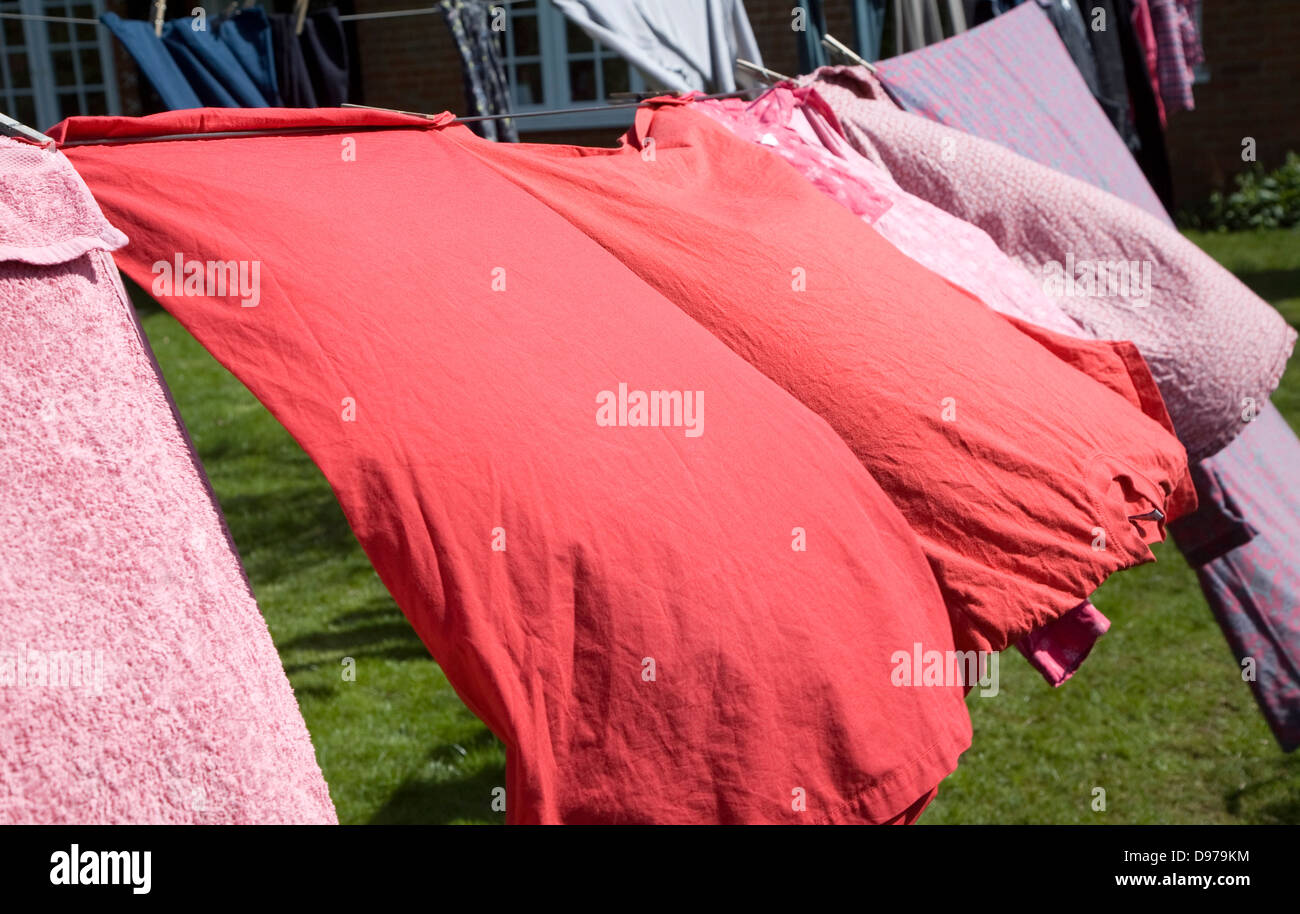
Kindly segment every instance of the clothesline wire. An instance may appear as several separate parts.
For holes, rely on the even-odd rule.
[[[564,108],[459,117],[455,118],[451,123],[469,123],[494,120],[596,112],[617,109],[629,109],[646,106],[648,99],[643,101]],[[341,107],[382,111],[419,117],[432,118],[431,114],[345,102]],[[754,87],[745,89],[695,97],[703,99],[720,99],[744,96],[763,87]]]
[[[143,137],[117,137],[66,141],[59,143],[60,148],[90,145],[120,145],[197,139],[241,138],[272,135],[348,133],[392,129],[427,129],[427,124],[353,125],[339,124],[308,127],[272,127],[246,130],[201,132]],[[580,108],[560,109],[542,112],[526,112],[522,115],[512,114],[479,116],[455,119],[450,123],[462,123],[485,119],[567,113],[588,110],[604,110],[608,108],[637,108],[645,106],[646,102]],[[752,88],[695,97],[701,99],[718,99],[742,96],[756,90]],[[432,115],[350,104],[348,107],[404,114],[432,120]]]
[[[428,7],[344,15],[339,16],[340,21],[346,22],[394,18],[441,13],[437,5]],[[102,25],[99,19],[42,15],[21,13],[0,12],[0,19],[8,19],[57,23],[96,25]],[[493,0],[488,5],[509,5],[522,0]]]
[[[0,19],[7,19],[76,24],[100,25],[99,20],[86,18],[64,17],[29,14],[0,12]]]

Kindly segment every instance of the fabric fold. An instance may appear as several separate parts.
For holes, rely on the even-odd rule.
[[[381,578],[466,703],[507,745],[506,805],[508,822],[877,822],[914,820],[970,741],[962,682],[922,683],[901,666],[915,651],[953,651],[952,631],[934,576],[908,523],[832,429],[697,325],[577,229],[423,120],[347,111],[299,112],[286,109],[68,122],[53,133],[80,138],[146,131],[174,137],[214,124],[230,129],[278,122],[283,134],[72,147],[67,150],[109,216],[132,236],[119,262],[260,399],[320,467]],[[180,262],[259,264],[257,297],[162,278]],[[165,195],[178,175],[209,175],[210,198],[201,210]],[[355,159],[339,156],[341,136],[356,141]]]

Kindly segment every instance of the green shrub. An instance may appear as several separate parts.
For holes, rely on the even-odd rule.
[[[1270,173],[1256,166],[1235,176],[1233,190],[1227,193],[1215,191],[1204,204],[1185,210],[1179,214],[1178,223],[1185,228],[1218,231],[1288,228],[1300,225],[1300,156],[1292,150],[1281,166]]]

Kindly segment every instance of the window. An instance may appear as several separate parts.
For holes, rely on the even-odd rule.
[[[504,33],[504,59],[515,111],[542,110],[596,105],[606,101],[613,93],[642,91],[646,87],[639,73],[620,55],[592,40],[547,0],[516,0],[506,5],[508,26]],[[616,109],[610,111],[584,112],[516,121],[521,130],[565,129],[627,124],[630,118],[626,110]]]
[[[117,88],[108,31],[99,25],[7,19],[0,19],[0,104],[8,115],[36,129],[46,129],[67,116],[118,112]],[[104,10],[104,0],[0,0],[0,12],[41,16],[97,19]]]

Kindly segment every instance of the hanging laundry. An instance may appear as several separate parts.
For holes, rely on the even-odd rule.
[[[1046,296],[1035,279],[1017,262],[1010,260],[983,231],[901,190],[884,169],[858,154],[843,137],[833,113],[812,87],[793,89],[778,85],[750,104],[738,99],[699,100],[696,107],[738,135],[778,153],[822,191],[858,215],[905,254],[1000,311],[1058,332],[1079,336],[1079,326]],[[1073,675],[1110,623],[1098,609],[1086,603],[1029,634],[1017,645],[1050,684],[1058,687]]]
[[[1171,112],[1194,109],[1193,85],[1195,78],[1195,68],[1205,62],[1196,23],[1199,0],[1147,0],[1157,53],[1158,84],[1165,110]]]
[[[959,650],[998,650],[1078,605],[1108,574],[1151,559],[1146,543],[1163,535],[1158,525],[1138,526],[1128,519],[1157,507],[1169,517],[1188,511],[1191,489],[1182,448],[1160,422],[1168,419],[1141,360],[1129,366],[1131,388],[1149,388],[1149,395],[1128,401],[1067,364],[974,298],[921,267],[765,151],[733,136],[683,100],[669,98],[638,110],[634,127],[619,149],[489,143],[456,126],[443,132],[577,225],[740,354],[828,421],[844,438],[917,530],[945,596]],[[1096,357],[1109,373],[1121,353],[1090,344],[1078,353],[1078,365]],[[1145,416],[1135,405],[1153,408],[1159,417]],[[1062,350],[1074,341],[1056,336]]]
[[[943,40],[947,36],[958,34],[966,30],[965,12],[960,0],[947,0],[945,7],[948,16],[945,35],[945,24],[938,0],[894,0],[895,46],[899,53],[917,50]]]
[[[985,230],[1005,253],[1029,267],[1050,297],[1092,338],[1133,341],[1149,365],[1180,437],[1194,462],[1216,453],[1243,430],[1243,399],[1264,403],[1278,383],[1297,336],[1277,312],[1177,231],[1119,198],[1038,163],[1052,152],[1025,145],[1017,148],[1040,161],[1035,162],[1004,147],[894,107],[864,68],[824,68],[812,76],[857,150],[885,167],[904,189]]]
[[[125,235],[109,225],[62,153],[0,137],[0,334],[6,354],[0,361],[0,492],[0,727],[0,824],[333,824],[337,819],[305,725],[214,498],[144,339],[109,252],[126,243]]]
[[[319,108],[313,84],[313,75],[309,69],[299,37],[295,31],[296,16],[290,14],[271,13],[269,17],[277,83],[285,107],[302,108]]]
[[[887,0],[857,0],[852,5],[853,28],[857,43],[857,53],[865,59],[874,62],[880,58],[882,51],[883,35]],[[805,68],[803,72],[809,72],[811,68]]]
[[[206,27],[196,29],[197,19],[173,19],[164,24],[162,38],[164,46],[171,52],[179,67],[206,106],[215,107],[268,107],[267,102],[228,46],[218,40]]]
[[[791,9],[792,29],[797,24],[801,24],[803,28],[795,29],[794,34],[798,55],[800,72],[808,72],[829,62],[825,48],[821,42],[827,30],[822,0],[796,0],[796,5]],[[794,19],[796,12],[802,17],[798,20]]]
[[[1300,440],[1267,403],[1294,345],[1295,333],[1268,305],[1179,234],[1159,227],[1109,195],[1059,176],[996,145],[897,110],[865,69],[835,68],[818,72],[817,89],[831,102],[856,149],[886,166],[905,188],[986,229],[1008,253],[1032,263],[1064,262],[1064,256],[1109,263],[1130,256],[1153,257],[1152,275],[1164,278],[1141,313],[1114,299],[1093,299],[1098,321],[1078,316],[1089,335],[1133,338],[1152,366],[1181,437],[1192,454],[1211,454],[1193,469],[1201,509],[1170,529],[1198,575],[1205,595],[1239,660],[1253,655],[1269,672],[1251,685],[1278,742],[1289,752],[1299,744],[1296,723],[1300,716],[1300,639],[1293,634],[1300,607],[1300,507],[1293,478],[1300,463]],[[1063,307],[1088,304],[1088,298],[1062,298]],[[1132,317],[1115,324],[1105,318]]]
[[[1273,405],[1265,402],[1252,422],[1234,442],[1199,466],[1196,478],[1202,504],[1195,513],[1170,527],[1176,542],[1196,571],[1200,584],[1243,672],[1252,671],[1251,689],[1282,750],[1290,752],[1300,746],[1300,500],[1300,440]]]
[[[1166,113],[1160,91],[1158,72],[1158,50],[1148,0],[1133,0],[1132,17],[1133,29],[1142,52],[1155,100],[1160,121],[1162,126],[1166,124]]]
[[[339,107],[348,101],[349,71],[347,43],[338,9],[331,7],[308,15],[304,18],[302,34],[298,36],[304,62],[311,81],[313,95],[318,107]]]
[[[468,0],[440,0],[439,5],[446,23],[460,54],[463,80],[469,116],[509,114],[511,107],[510,88],[497,39],[498,33],[491,29],[491,18],[496,14],[485,4]],[[478,122],[475,129],[488,139],[519,142],[518,130],[513,118],[501,117]]]
[[[231,52],[269,105],[275,107],[282,106],[277,81],[270,23],[266,13],[260,6],[239,8],[229,17],[217,21],[217,37]]]
[[[1071,61],[1047,17],[1036,2],[1029,2],[961,35],[922,50],[880,62],[877,67],[892,96],[908,110],[950,126],[1012,146],[1028,146],[1042,151],[1047,165],[1126,198],[1171,226],[1170,217]]]
[[[64,139],[284,127],[283,135],[68,148],[107,213],[132,235],[119,261],[271,410],[323,471],[375,568],[466,703],[506,743],[506,816],[510,822],[875,822],[914,818],[970,741],[961,686],[900,687],[901,652],[953,650],[948,616],[914,532],[832,429],[729,350],[561,217],[479,162],[428,120],[372,110],[270,111],[73,119],[52,131]],[[255,307],[202,283],[166,293],[156,266],[256,261],[263,279]],[[210,194],[199,209],[168,194],[178,176],[204,174]]]
[[[157,93],[165,107],[172,110],[204,107],[204,103],[199,97],[160,38],[155,33],[152,24],[141,20],[126,20],[114,13],[108,12],[100,16],[101,21],[119,40],[127,52],[136,62],[142,74]]]
[[[739,57],[761,65],[761,56],[742,0],[699,0],[684,7],[678,0],[551,0],[552,4],[594,40],[618,52],[645,75],[652,87],[684,92],[694,90],[726,92],[737,89],[735,62]]]
[[[1045,294],[1040,282],[1021,264],[1008,258],[984,231],[901,189],[884,168],[858,154],[843,136],[833,112],[812,86],[792,90],[782,86],[771,89],[751,104],[739,99],[699,100],[696,109],[720,122],[732,132],[783,157],[818,188],[854,212],[904,254],[962,288],[996,310],[1061,333],[1078,335],[1079,325]]]
[[[1153,91],[1145,58],[1134,30],[1134,15],[1129,0],[1037,0],[1044,8],[1089,88],[1134,157],[1167,212],[1172,212],[1174,207],[1170,169],[1163,130],[1163,118]],[[1020,4],[1024,0],[1005,0],[995,6],[986,3],[978,15],[981,23]]]
[[[1122,74],[1125,122],[1131,129],[1120,131],[1153,190],[1160,199],[1167,212],[1173,212],[1175,205],[1172,176],[1164,130],[1163,109],[1153,88],[1143,49],[1138,39],[1131,0],[1088,0],[1106,12],[1106,28],[1089,31],[1101,67]]]

